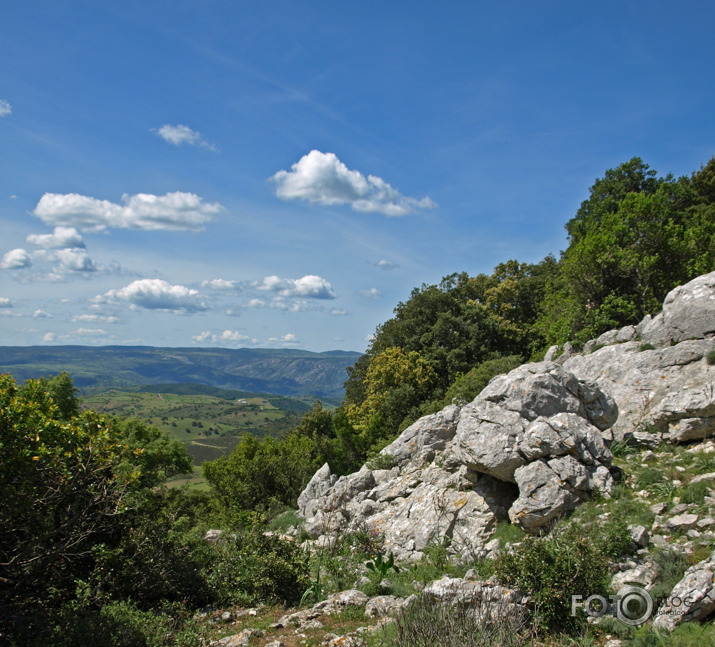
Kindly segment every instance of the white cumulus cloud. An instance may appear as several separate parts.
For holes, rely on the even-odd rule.
[[[53,332],[48,332],[43,335],[43,341],[46,342],[51,342],[55,340],[57,335]]]
[[[124,194],[121,199],[121,204],[78,194],[61,194],[47,193],[43,195],[32,213],[46,224],[52,226],[76,227],[84,231],[100,232],[111,229],[162,230],[200,230],[218,214],[225,210],[219,203],[204,203],[202,198],[192,193],[174,192],[161,196],[140,193],[132,196]]]
[[[281,296],[286,297],[299,297],[321,299],[335,299],[336,295],[330,283],[319,276],[315,275],[307,275],[299,279],[283,279],[276,276],[269,276],[264,278],[262,282],[254,284],[260,290],[266,290],[276,292]]]
[[[342,309],[333,309],[330,311],[330,315],[335,316],[343,316],[347,315],[347,311]]]
[[[428,197],[420,199],[404,196],[381,178],[371,175],[366,176],[355,170],[351,170],[332,153],[324,153],[317,150],[313,150],[291,166],[291,171],[280,170],[269,179],[276,184],[276,196],[283,200],[302,200],[325,206],[348,204],[357,212],[369,212],[378,213],[388,216],[403,216],[414,213],[419,209],[432,209],[438,206]]]
[[[207,280],[201,282],[201,287],[209,287],[215,290],[235,290],[238,286],[238,282],[233,280],[217,279]]]
[[[27,236],[27,242],[37,247],[45,249],[80,248],[84,248],[85,245],[79,232],[73,227],[57,226],[52,234],[31,234]]]
[[[262,299],[254,298],[247,302],[244,307],[249,308],[263,308],[266,306],[266,302]]]
[[[119,321],[117,317],[110,315],[86,314],[73,316],[71,320],[73,322],[97,322],[116,323]]]
[[[71,248],[57,250],[51,254],[51,260],[55,261],[57,266],[55,271],[63,275],[66,272],[96,272],[97,268],[94,262],[82,248]]]
[[[8,101],[0,99],[0,118],[11,114],[12,110],[11,104]]]
[[[21,248],[16,248],[5,253],[0,261],[0,269],[19,269],[32,266],[32,262],[31,258],[27,251]]]
[[[276,342],[284,344],[295,344],[299,342],[295,334],[291,333],[287,333],[281,337],[271,337],[267,340],[270,342]]]
[[[0,308],[9,308],[13,307],[13,305],[10,299],[6,297],[0,297]]]
[[[38,309],[32,314],[33,318],[50,318],[53,316],[52,315],[40,309]]]
[[[377,267],[387,270],[393,269],[397,266],[392,262],[386,259],[382,259],[376,263]]]
[[[198,335],[192,337],[193,340],[200,343],[205,342],[215,343],[230,342],[236,343],[239,342],[250,341],[255,344],[257,340],[252,340],[249,336],[241,334],[239,331],[225,330],[222,333],[218,334],[211,333],[210,331],[204,331]]]
[[[271,308],[281,310],[288,312],[302,312],[311,309],[307,301],[293,301],[291,302],[287,301],[282,297],[277,297],[272,300],[269,306]]]
[[[381,292],[376,288],[372,288],[368,289],[358,290],[357,294],[365,298],[372,299],[381,299]]]
[[[215,146],[205,141],[201,134],[184,125],[178,124],[174,126],[167,124],[158,129],[157,134],[167,142],[175,146],[180,146],[184,144],[195,146],[199,146],[217,152],[218,150]]]
[[[139,279],[122,288],[110,290],[103,295],[95,297],[95,303],[103,303],[121,301],[129,302],[134,306],[150,309],[189,312],[194,312],[206,310],[206,305],[198,291],[181,285],[172,285],[161,279]]]

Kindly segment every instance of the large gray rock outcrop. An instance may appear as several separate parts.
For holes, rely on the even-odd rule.
[[[715,613],[715,552],[713,552],[708,559],[702,561],[688,569],[682,579],[675,587],[665,602],[658,610],[653,624],[655,628],[671,630],[682,622],[697,620],[702,620]]]
[[[609,433],[616,441],[632,435],[641,442],[657,444],[661,439],[683,442],[706,438],[715,434],[715,367],[709,364],[706,357],[715,347],[715,272],[696,279],[671,291],[664,301],[663,312],[655,317],[648,316],[637,326],[605,333],[585,346],[586,353],[558,360],[568,372],[579,378],[592,380],[618,404],[619,416]],[[594,352],[587,352],[593,348],[599,348]]]
[[[418,558],[430,543],[448,540],[451,551],[467,560],[481,555],[497,521],[507,518],[531,532],[538,532],[591,496],[596,489],[607,495],[614,483],[610,470],[611,454],[603,442],[599,429],[612,424],[618,414],[614,403],[591,382],[578,379],[553,362],[525,365],[493,380],[473,402],[462,407],[451,405],[438,413],[424,417],[403,432],[383,453],[394,458],[395,468],[371,471],[365,466],[358,472],[342,477],[326,488],[333,479],[325,467],[301,496],[300,513],[307,517],[306,530],[324,544],[331,534],[344,530],[368,529],[383,534],[387,552],[393,551],[397,560]]]

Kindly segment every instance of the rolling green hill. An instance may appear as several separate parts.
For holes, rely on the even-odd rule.
[[[86,394],[102,392],[112,388],[173,383],[193,383],[226,389],[291,396],[309,396],[336,403],[343,398],[343,384],[347,378],[346,368],[354,363],[361,355],[355,352],[333,351],[319,353],[288,349],[165,348],[137,346],[114,346],[98,347],[76,346],[44,346],[12,347],[0,347],[0,372],[10,372],[19,380],[57,373],[64,370],[70,373],[76,386]]]
[[[194,384],[167,384],[151,386],[141,389],[122,390],[112,389],[105,392],[81,396],[82,407],[96,410],[106,414],[140,418],[168,432],[171,437],[184,443],[196,466],[230,452],[244,433],[251,433],[259,438],[268,435],[276,436],[289,430],[297,424],[304,413],[312,408],[313,400],[307,397],[303,398],[278,396],[226,390]]]

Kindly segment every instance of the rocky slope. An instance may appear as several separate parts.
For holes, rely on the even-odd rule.
[[[490,539],[497,522],[506,519],[530,533],[541,533],[598,491],[605,499],[624,473],[614,465],[610,447],[633,446],[623,464],[629,474],[627,486],[635,500],[650,506],[651,527],[632,525],[633,542],[639,547],[637,559],[614,565],[613,590],[635,585],[651,590],[660,575],[654,556],[667,548],[695,562],[660,608],[653,609],[655,627],[670,629],[684,620],[708,618],[715,610],[715,557],[715,521],[713,517],[715,471],[707,471],[715,446],[709,438],[715,435],[715,276],[712,272],[672,291],[665,300],[663,312],[636,325],[605,333],[576,353],[572,347],[550,349],[544,362],[524,365],[493,380],[471,404],[455,404],[417,421],[382,451],[381,463],[393,464],[389,469],[370,470],[367,465],[352,475],[336,478],[325,464],[315,475],[299,498],[299,512],[307,519],[305,527],[319,545],[329,543],[337,532],[364,528],[384,534],[386,552],[392,551],[399,560],[418,560],[429,543],[448,543],[454,556],[465,562],[498,553],[498,542]],[[658,473],[657,489],[637,489]],[[692,500],[698,484],[705,484],[704,495]],[[675,598],[680,606],[675,614],[667,605]],[[655,453],[648,448],[669,446],[673,449]],[[686,503],[673,493],[684,491]],[[694,559],[705,550],[705,559]]]
[[[428,543],[450,541],[452,552],[466,559],[484,553],[497,520],[507,519],[531,533],[541,532],[597,491],[607,496],[619,476],[606,441],[628,439],[653,446],[665,439],[676,443],[715,435],[715,367],[706,360],[715,347],[715,272],[697,279],[668,293],[662,313],[633,326],[610,332],[587,344],[583,354],[576,354],[569,346],[559,357],[557,348],[550,349],[544,362],[524,365],[495,379],[470,404],[449,406],[440,412],[420,419],[381,452],[394,468],[374,471],[365,466],[358,472],[335,480],[327,465],[317,472],[299,499],[299,512],[307,519],[306,528],[311,535],[326,542],[336,528],[368,528],[384,534],[386,547],[402,559],[418,559]]]

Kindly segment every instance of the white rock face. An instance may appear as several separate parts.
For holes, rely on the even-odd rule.
[[[615,482],[610,472],[611,455],[593,421],[604,427],[616,420],[616,405],[592,383],[578,380],[554,362],[525,365],[494,380],[472,403],[460,408],[452,404],[439,413],[424,417],[403,432],[383,453],[395,457],[395,468],[371,472],[367,467],[334,481],[325,465],[300,496],[300,512],[307,517],[306,530],[324,544],[329,535],[345,530],[368,529],[384,535],[386,550],[400,560],[419,558],[430,543],[449,540],[450,550],[466,561],[482,555],[498,520],[509,518],[528,531],[537,532],[590,497],[595,488],[607,495]]]
[[[672,630],[679,623],[705,618],[715,612],[715,552],[713,552],[708,559],[702,561],[688,569],[682,579],[674,588],[667,600],[658,610],[653,626],[658,629]]]
[[[632,435],[640,442],[647,443],[649,439],[655,444],[663,439],[675,442],[684,442],[702,439],[715,435],[715,366],[707,364],[706,355],[715,348],[715,272],[700,277],[670,292],[664,302],[663,312],[654,318],[647,316],[635,329],[641,340],[618,343],[618,331],[612,331],[587,344],[587,348],[603,343],[611,344],[589,354],[571,356],[563,361],[563,368],[579,378],[593,380],[599,388],[617,403],[620,416],[609,432],[616,441]],[[641,350],[643,344],[653,345],[653,349]]]
[[[482,555],[497,521],[507,519],[532,533],[540,532],[598,491],[607,497],[619,472],[611,467],[611,452],[603,441],[633,437],[640,443],[681,442],[715,436],[715,367],[707,363],[706,355],[715,348],[715,271],[674,290],[665,299],[663,312],[638,324],[605,333],[585,346],[589,350],[606,343],[597,351],[580,355],[568,344],[557,360],[528,364],[493,379],[474,401],[461,407],[453,405],[415,422],[381,453],[394,457],[394,469],[371,471],[365,465],[359,472],[336,479],[325,464],[299,498],[300,513],[307,518],[306,530],[324,544],[342,530],[368,529],[384,534],[386,546],[398,560],[419,558],[430,543],[450,540],[450,551],[467,559]],[[557,357],[557,349],[551,348],[548,357]]]

